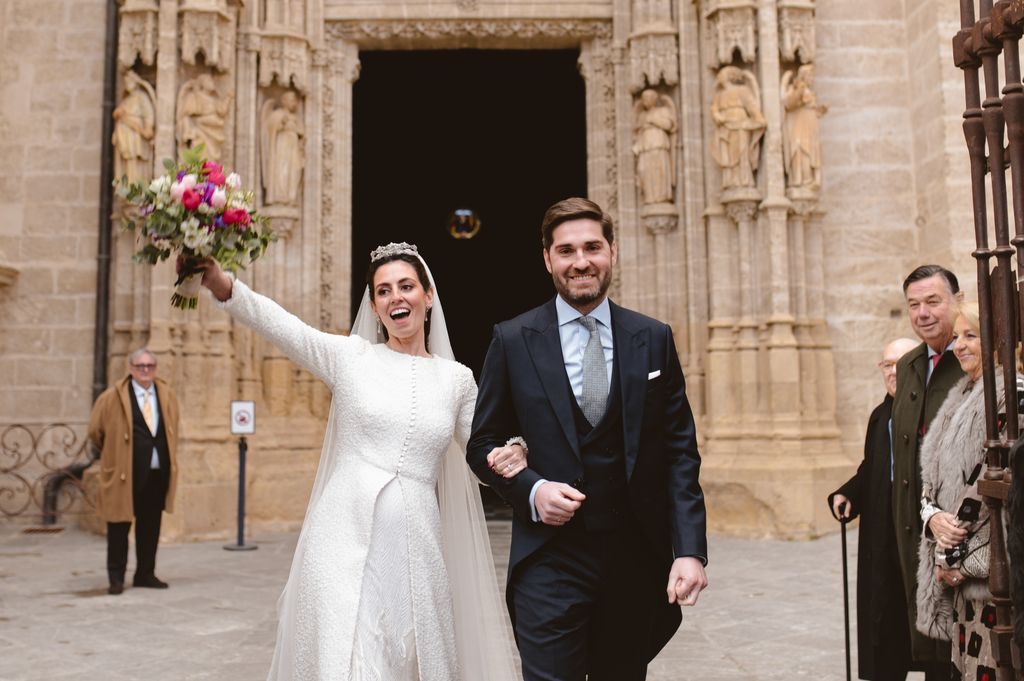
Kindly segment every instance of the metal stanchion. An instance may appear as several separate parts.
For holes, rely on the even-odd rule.
[[[254,544],[245,544],[244,537],[245,507],[245,474],[246,464],[247,442],[246,437],[242,436],[239,440],[239,475],[238,496],[237,529],[237,543],[225,545],[224,550],[241,551],[255,550],[259,547]]]

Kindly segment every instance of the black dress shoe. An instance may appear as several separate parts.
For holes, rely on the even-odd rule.
[[[159,579],[154,575],[151,575],[146,577],[135,577],[133,581],[133,586],[138,587],[164,589],[168,588],[168,584],[165,582]]]
[[[111,595],[120,595],[123,591],[123,583],[111,583],[108,588],[108,593]]]

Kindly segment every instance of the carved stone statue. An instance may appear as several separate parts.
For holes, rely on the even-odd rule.
[[[636,157],[637,179],[644,204],[672,203],[673,199],[673,190],[675,183],[675,140],[677,124],[675,107],[670,97],[665,96],[652,89],[644,89],[634,108],[634,125],[635,139],[632,151]]]
[[[299,99],[294,91],[285,91],[275,108],[275,101],[269,100],[264,104],[261,116],[261,163],[265,204],[298,205],[301,181],[304,164],[304,128],[298,114]]]
[[[201,143],[205,145],[205,156],[211,160],[221,160],[225,138],[225,124],[231,101],[230,96],[221,95],[217,90],[213,78],[208,74],[203,74],[185,82],[179,91],[176,116],[178,147],[179,156],[188,148],[196,146]]]
[[[805,64],[794,71],[787,71],[782,80],[782,100],[786,113],[783,137],[784,163],[788,187],[818,190],[821,184],[821,149],[819,125],[819,117],[827,111],[827,107],[816,104],[816,97],[813,91],[814,68],[813,64]]]
[[[722,190],[755,187],[754,171],[758,168],[760,144],[766,125],[760,105],[759,89],[754,75],[735,66],[725,66],[718,72],[711,110],[716,129],[712,149],[712,156],[721,169]]]
[[[125,74],[123,86],[124,96],[113,112],[114,126],[111,142],[115,150],[114,161],[114,170],[115,178],[127,177],[129,183],[149,180],[153,174],[153,145],[155,114],[155,94],[151,85],[131,70]]]

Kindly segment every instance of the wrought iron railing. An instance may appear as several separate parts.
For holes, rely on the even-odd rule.
[[[1017,389],[1015,351],[1022,343],[1021,304],[1024,288],[1019,285],[1018,274],[1024,258],[1024,90],[1018,45],[1024,31],[1024,0],[960,0],[961,29],[953,39],[954,64],[963,71],[966,103],[963,127],[969,156],[973,198],[979,306],[981,320],[987,436],[985,443],[987,468],[978,486],[994,519],[1003,518],[1008,498],[1012,514],[1019,508],[1020,479],[1014,483],[1011,467],[1019,471],[1022,447],[1013,447],[1020,437]],[[1020,636],[1014,637],[1012,620],[1019,619],[1023,593],[1011,593],[1010,582],[1024,567],[1010,564],[1003,522],[991,522],[989,586],[996,608],[996,622],[991,631],[998,681],[1021,679]],[[1005,430],[1000,431],[997,421],[1000,399],[996,392],[994,352],[999,355],[1003,381],[1002,403],[1012,407],[1006,410]],[[1019,533],[1020,517],[1008,517],[1011,554],[1016,552],[1015,535]]]
[[[62,422],[35,426],[16,424],[5,426],[0,434],[0,516],[10,519],[39,513],[43,525],[53,525],[61,514],[90,513],[95,509],[95,501],[82,481],[82,474],[94,460],[93,449],[84,434],[84,426],[73,426]]]

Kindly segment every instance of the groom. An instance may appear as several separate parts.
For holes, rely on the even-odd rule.
[[[692,416],[670,326],[614,304],[606,297],[617,255],[611,218],[596,204],[584,198],[569,198],[548,208],[542,223],[543,257],[558,294],[552,301],[496,326],[484,364],[467,460],[479,478],[515,507],[506,597],[527,681],[643,681],[648,663],[673,635],[681,620],[679,605],[694,605],[707,582],[704,570],[707,555],[705,506],[698,478],[700,462]],[[529,467],[510,480],[492,472],[487,454],[520,434],[529,446]]]

